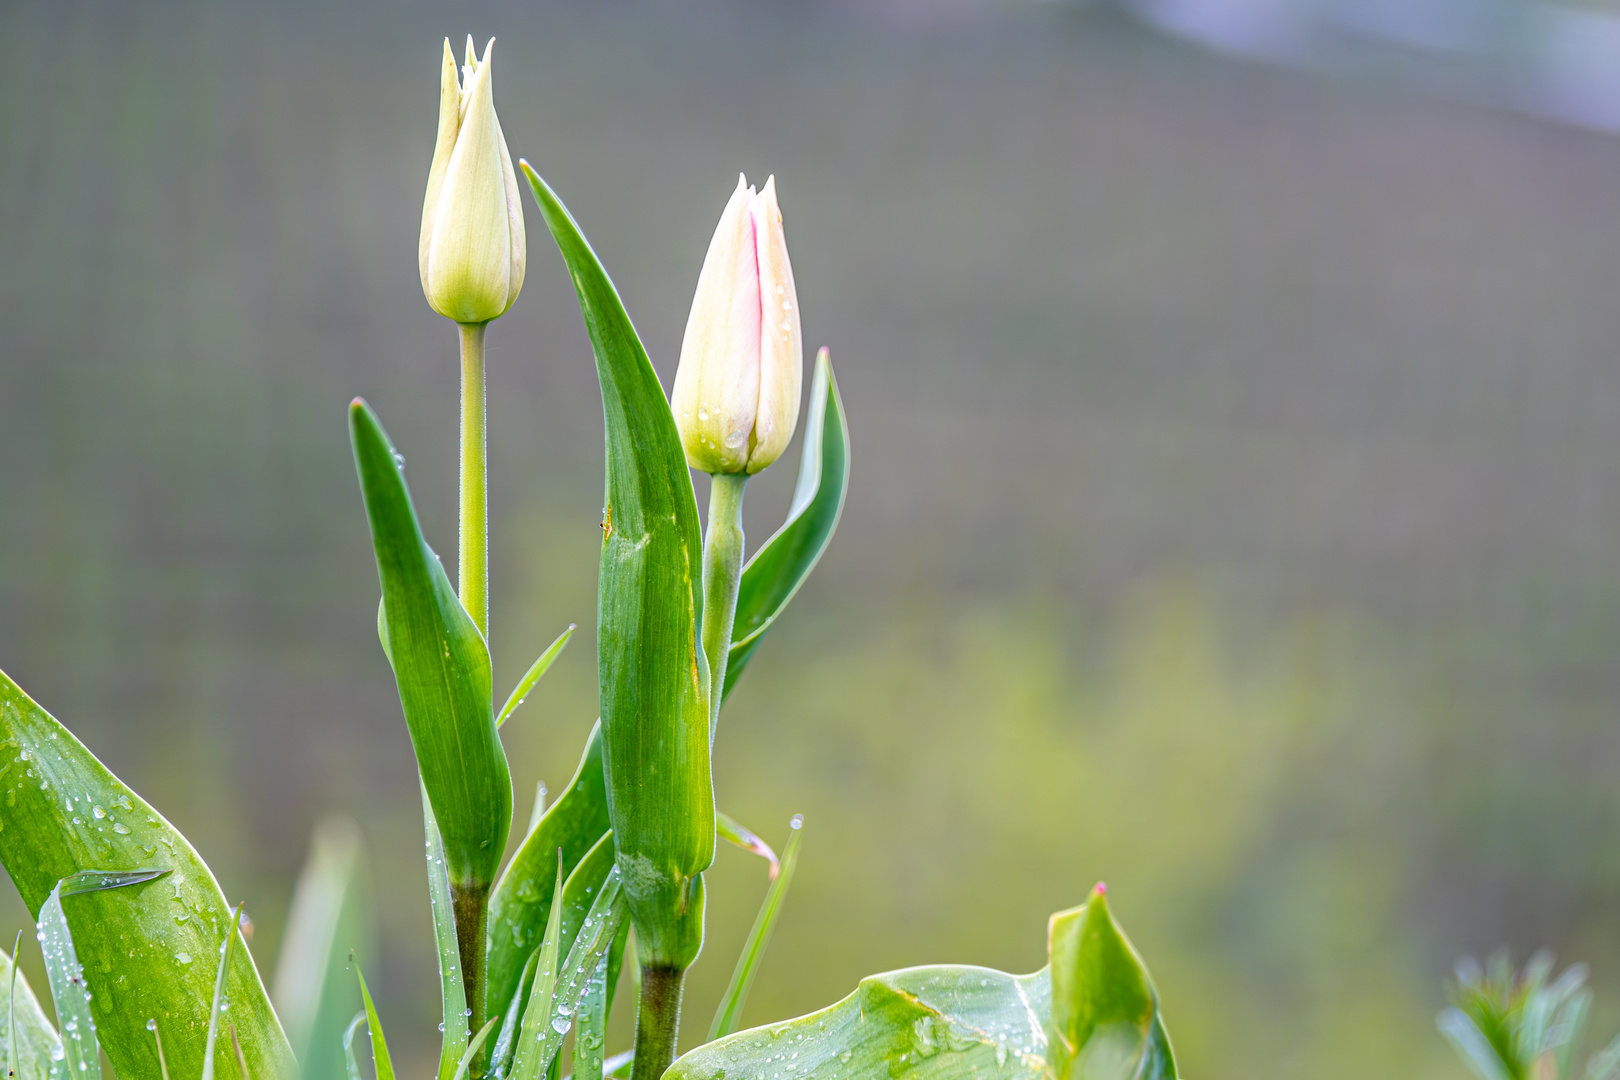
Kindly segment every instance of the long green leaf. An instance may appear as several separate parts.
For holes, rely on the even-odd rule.
[[[96,760],[83,745],[4,676],[0,677],[0,858],[27,906],[37,916],[58,881],[82,870],[121,870],[137,865],[169,870],[169,875],[147,884],[70,896],[63,905],[78,957],[88,974],[98,1037],[115,1071],[122,1077],[149,1077],[161,1074],[155,1041],[144,1025],[153,1018],[170,1037],[168,1050],[176,1055],[175,1075],[199,1077],[215,972],[208,961],[233,916],[213,876],[183,836]],[[234,1020],[251,1071],[260,1080],[294,1076],[297,1066],[248,952],[237,953],[226,982]]]
[[[514,689],[497,716],[497,727],[502,726],[516,709],[523,704],[535,685],[559,656],[568,643],[575,628],[575,624],[570,624],[566,630],[539,656]]]
[[[55,1074],[55,1060],[63,1054],[61,1041],[55,1029],[44,1013],[26,978],[15,965],[12,957],[0,952],[0,977],[6,984],[7,1016],[6,1020],[8,1073],[20,1080],[47,1080]]]
[[[347,1080],[364,1080],[353,1048],[353,1041],[359,1027],[367,1019],[365,1011],[361,1010],[355,1014],[345,1029],[342,1041],[342,1048],[345,1061]]]
[[[538,1075],[551,1069],[583,1001],[609,955],[626,910],[618,869],[614,866],[590,906],[554,979],[544,980],[548,959],[543,953],[536,979],[536,989],[526,1010],[518,1053],[513,1065],[511,1080],[538,1080]],[[564,934],[560,925],[556,931],[560,942]],[[605,985],[606,971],[599,973]]]
[[[723,812],[716,810],[717,836],[739,848],[766,860],[769,865],[769,879],[774,882],[779,874],[781,864],[774,850],[752,831]]]
[[[808,408],[799,476],[786,522],[746,564],[739,585],[737,607],[723,693],[728,696],[764,636],[798,590],[825,551],[838,522],[848,489],[850,458],[847,424],[826,348],[817,356]]]
[[[353,449],[370,525],[382,591],[389,655],[421,776],[443,839],[449,876],[454,887],[481,889],[492,883],[505,847],[512,816],[513,792],[507,761],[495,726],[490,658],[485,641],[459,601],[436,555],[424,540],[396,454],[376,416],[363,401],[356,399],[349,412]]]
[[[355,969],[364,1005],[363,1014],[367,1023],[370,1042],[372,1047],[374,1069],[376,1080],[394,1080],[395,1073],[383,1028],[362,973],[357,964]],[[352,1038],[352,1025],[351,1032],[347,1038]]]
[[[609,810],[643,960],[685,968],[701,947],[703,898],[701,873],[712,863],[715,841],[706,660],[697,638],[701,547],[697,506],[684,453],[664,392],[613,284],[566,208],[540,177],[525,162],[521,165],[573,280],[595,358],[605,415],[606,487],[598,609],[599,693],[604,728]]]
[[[496,1017],[489,1020],[471,1040],[467,1049],[458,1063],[452,1080],[464,1080],[472,1060],[500,1019]]]
[[[442,840],[427,793],[423,790],[423,805],[430,904],[433,921],[441,982],[442,1036],[438,1080],[450,1080],[469,1042],[468,1008],[462,977],[453,901]]]
[[[99,1045],[90,1006],[92,994],[87,987],[83,968],[77,957],[73,941],[61,903],[60,886],[49,895],[40,913],[37,925],[37,937],[42,951],[65,1054],[63,1065],[67,1076],[100,1080]]]
[[[542,950],[537,947],[532,952],[523,970],[516,990],[506,1008],[504,1019],[489,1061],[489,1073],[496,1076],[505,1076],[514,1050],[525,1005],[528,999]]]
[[[796,866],[802,835],[802,816],[796,814],[791,821],[791,834],[782,856],[779,868],[773,864],[772,880],[726,991],[714,1017],[709,1034],[711,1041],[735,1031],[753,981],[780,912]]]
[[[489,1015],[504,1014],[516,991],[523,969],[540,942],[549,913],[558,851],[562,852],[564,874],[571,874],[584,856],[610,828],[603,768],[601,724],[594,725],[576,772],[561,796],[550,806],[509,863],[490,898],[486,980]]]
[[[359,1004],[359,993],[347,970],[352,955],[364,962],[370,955],[372,923],[363,841],[357,824],[347,817],[333,817],[320,822],[313,834],[309,858],[299,874],[272,984],[272,1000],[302,1067],[302,1080],[339,1080],[347,1074],[340,1042],[347,1020]]]
[[[533,984],[520,1027],[517,1045],[509,1076],[511,1080],[537,1080],[547,1063],[544,1057],[544,1038],[550,1031],[549,1023],[557,984],[563,885],[562,869],[559,862],[548,920],[542,943],[539,948]]]

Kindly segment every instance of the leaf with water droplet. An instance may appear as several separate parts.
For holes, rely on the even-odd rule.
[[[802,835],[803,815],[795,815],[790,822],[790,835],[777,873],[773,872],[772,879],[751,931],[711,1025],[709,1041],[731,1034],[736,1029],[753,980],[779,915],[796,866]]]
[[[4,676],[0,674],[0,740],[25,751],[48,791],[31,784],[16,788],[16,806],[6,810],[7,828],[0,830],[0,857],[28,908],[38,917],[57,882],[83,871],[114,875],[89,892],[65,884],[60,899],[77,955],[90,974],[90,1011],[99,1041],[118,1076],[155,1078],[162,1072],[155,1041],[143,1025],[154,1014],[177,1030],[204,1031],[214,973],[206,964],[179,964],[176,955],[211,955],[230,910],[207,866],[174,828],[102,766],[83,745]],[[232,1018],[253,1074],[268,1078],[289,1075],[297,1068],[249,955],[239,950],[227,978]],[[164,1049],[176,1055],[174,1075],[195,1078],[202,1072],[202,1042],[195,1039],[173,1039]],[[65,793],[84,817],[100,805],[130,831],[74,829],[62,800]],[[132,868],[168,872],[157,885],[124,882],[129,887],[111,887]],[[187,909],[206,914],[182,927],[172,921],[175,895]]]

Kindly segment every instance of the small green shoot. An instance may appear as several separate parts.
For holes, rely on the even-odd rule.
[[[570,624],[566,630],[537,658],[514,689],[499,713],[496,723],[498,727],[502,726],[516,709],[523,704],[534,686],[544,675],[566,646],[577,624]]]
[[[803,815],[795,815],[790,822],[791,834],[782,856],[779,873],[772,872],[772,880],[709,1031],[709,1040],[713,1041],[735,1031],[753,981],[779,915],[796,866],[802,835]]]

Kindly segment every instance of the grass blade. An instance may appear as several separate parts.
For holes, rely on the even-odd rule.
[[[14,962],[21,935],[20,931],[10,957],[0,952],[0,968],[8,982],[7,1041],[7,1061],[8,1075],[16,1080],[47,1080],[53,1075],[54,1063],[62,1055],[62,1044],[57,1032],[45,1015],[31,987]]]
[[[499,1021],[499,1017],[492,1017],[470,1041],[468,1048],[459,1062],[453,1080],[463,1080],[466,1076],[472,1060],[492,1030]]]
[[[570,624],[566,630],[542,653],[519,682],[500,711],[496,721],[497,727],[502,726],[518,706],[522,705],[534,686],[557,658],[566,646],[577,624]]]
[[[424,786],[423,801],[429,892],[440,972],[443,1019],[443,1035],[438,1080],[450,1080],[468,1044],[469,1037],[467,1004],[462,981],[459,946],[455,923],[453,902],[443,844],[427,792]]]
[[[243,905],[238,905],[235,916],[220,947],[220,961],[217,970],[211,1010],[205,1045],[203,1070],[201,1076],[202,1080],[213,1080],[215,1069],[215,1051],[220,1017],[226,1005],[225,990],[226,977],[229,970],[231,957],[233,953]],[[245,1062],[242,1069],[246,1072]]]
[[[61,903],[60,886],[50,894],[42,908],[37,926],[37,937],[44,955],[47,973],[61,1033],[65,1069],[68,1076],[100,1080],[99,1046],[90,1006],[92,995],[87,987]]]
[[[168,1071],[160,1034],[154,1017],[147,1020],[147,1028],[152,1033],[156,1047],[159,1064],[161,1080],[170,1080],[170,1076]]]
[[[539,950],[533,986],[525,1010],[509,1080],[537,1080],[550,1062],[544,1055],[545,1046],[543,1036],[550,1032],[550,1021],[557,979],[557,966],[561,928],[563,884],[561,858],[559,853],[557,874],[547,926]]]
[[[357,964],[355,968],[364,1004],[364,1016],[367,1022],[369,1037],[373,1054],[374,1069],[376,1080],[394,1080],[395,1074],[383,1029],[368,988],[360,968]]]
[[[490,1075],[505,1076],[514,1049],[525,1005],[533,985],[534,976],[540,957],[541,949],[537,947],[531,952],[529,960],[523,970],[517,989],[508,1005],[503,1023],[492,1052],[489,1067]]]
[[[735,1031],[753,981],[779,915],[796,866],[802,835],[802,815],[795,815],[790,822],[791,834],[782,856],[779,874],[774,874],[751,931],[711,1025],[708,1037],[711,1042]]]
[[[358,992],[346,969],[352,956],[368,957],[372,930],[363,842],[358,825],[344,816],[322,820],[313,833],[310,855],[299,875],[272,984],[272,999],[302,1069],[302,1080],[338,1080],[347,1073],[340,1049],[345,1019],[359,1005]]]
[[[576,1024],[573,1077],[577,1080],[602,1080],[607,1018],[607,977],[610,957],[605,953],[592,973],[576,1014]]]

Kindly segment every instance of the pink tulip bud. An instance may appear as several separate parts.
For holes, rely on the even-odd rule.
[[[701,273],[685,333],[671,404],[690,466],[709,473],[757,473],[775,461],[787,446],[796,425],[802,381],[802,336],[795,288],[772,176],[757,194],[742,175],[714,233]]]

